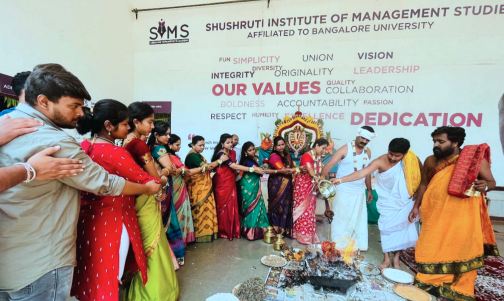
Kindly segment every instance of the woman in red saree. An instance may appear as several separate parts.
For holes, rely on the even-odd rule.
[[[236,174],[235,170],[244,171],[255,172],[259,174],[263,174],[262,168],[258,167],[247,167],[236,164],[229,157],[230,151],[233,147],[232,136],[228,134],[222,134],[219,143],[215,148],[212,161],[216,161],[221,165],[215,168],[216,173],[213,178],[214,190],[214,194],[216,202],[218,225],[218,233],[219,237],[226,238],[230,240],[234,238],[240,238],[241,227],[239,217],[238,203],[236,181]]]
[[[118,285],[123,273],[129,245],[131,241],[131,264],[128,268],[134,271],[139,270],[144,284],[147,282],[147,268],[143,246],[135,209],[135,195],[101,196],[86,192],[82,192],[80,213],[77,230],[76,252],[77,266],[75,267],[71,295],[83,301],[92,300],[119,300],[119,289]],[[94,114],[87,112],[78,124],[78,132],[83,135],[91,131],[94,137],[91,141],[83,141],[81,145],[85,153],[111,174],[116,174],[132,182],[144,184],[157,179],[151,177],[137,165],[131,155],[124,148],[113,145],[116,139],[124,139],[128,131],[128,112],[125,105],[115,100],[100,100],[94,107]],[[153,191],[139,191],[136,193],[157,193]]]
[[[316,222],[315,213],[317,200],[316,195],[317,184],[320,180],[323,165],[321,156],[325,151],[328,145],[328,140],[321,138],[316,140],[311,150],[303,155],[300,160],[300,166],[306,167],[306,171],[303,171],[296,177],[294,187],[294,198],[293,215],[294,225],[293,232],[294,236],[299,243],[306,244],[316,244],[320,242],[316,233]]]

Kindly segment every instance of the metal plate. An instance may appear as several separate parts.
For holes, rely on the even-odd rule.
[[[382,276],[388,281],[393,283],[408,284],[412,284],[414,281],[414,277],[408,273],[400,270],[388,268],[381,270],[381,272]]]
[[[393,288],[394,293],[395,293],[399,296],[407,300],[414,301],[430,301],[431,299],[431,295],[430,295],[424,291],[412,285],[399,284],[395,284]],[[398,292],[399,287],[400,288],[406,288],[407,292]]]
[[[266,255],[261,258],[261,263],[264,265],[271,267],[282,267],[286,265],[287,265],[288,261],[286,259],[276,255]],[[283,261],[283,264],[276,265],[272,265],[268,263],[266,263],[267,257],[272,257],[277,258]]]

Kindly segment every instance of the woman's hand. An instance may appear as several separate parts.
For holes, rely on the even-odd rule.
[[[145,194],[149,195],[153,195],[158,193],[161,188],[161,184],[156,180],[152,180],[145,184],[145,185],[147,188],[147,190]]]
[[[166,198],[166,194],[164,190],[160,190],[158,193],[158,195],[156,197],[156,201],[161,202],[165,200]]]
[[[53,146],[32,156],[32,157],[28,159],[27,163],[33,167],[36,173],[36,180],[42,180],[57,179],[65,177],[69,177],[74,176],[83,171],[85,167],[80,160],[59,158],[55,158],[50,156],[60,150],[60,146]]]
[[[43,126],[43,121],[33,118],[15,118],[11,119],[9,115],[6,115],[0,119],[0,146],[6,144],[18,136],[37,131],[36,127]]]
[[[163,168],[161,172],[161,177],[165,177],[169,175],[170,174],[170,170],[167,168]]]
[[[258,174],[262,174],[260,175],[264,174],[264,170],[262,168],[258,167],[254,167],[254,172]]]

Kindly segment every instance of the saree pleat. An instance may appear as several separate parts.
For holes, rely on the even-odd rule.
[[[166,198],[161,204],[164,229],[171,248],[176,258],[183,258],[185,255],[185,247],[182,232],[177,215],[174,204],[173,191],[173,184],[172,177],[168,177],[168,186],[166,189]],[[159,159],[165,156],[168,156],[165,146],[155,146],[152,152],[152,156],[159,165]]]
[[[148,282],[143,286],[141,277],[139,273],[135,274],[129,288],[125,294],[126,300],[136,301],[141,300],[158,301],[173,301],[177,300],[179,293],[178,283],[171,255],[170,248],[166,236],[162,234],[164,231],[159,203],[155,200],[155,196],[150,196],[142,195],[136,198],[135,205],[143,243],[147,264]]]
[[[270,224],[274,229],[276,233],[284,233],[285,238],[286,237],[292,238],[293,220],[292,214],[293,206],[293,183],[292,176],[288,175],[275,174],[271,174],[268,179],[268,219]]]
[[[172,184],[173,196],[174,204],[179,223],[182,233],[182,237],[185,247],[189,243],[195,241],[193,221],[191,213],[191,208],[189,196],[187,192],[186,185],[182,175],[172,176]]]
[[[260,176],[255,173],[245,172],[240,181],[240,185],[242,204],[242,213],[243,219],[241,223],[241,235],[249,240],[255,240],[264,238],[264,233],[269,225],[266,209],[261,189]]]
[[[162,203],[162,212],[164,231],[166,235],[171,248],[177,259],[178,258],[183,258],[185,255],[185,248],[182,233],[178,219],[177,213],[175,209],[174,204],[171,197],[173,184],[170,177],[170,186],[166,189],[166,193],[167,197]]]
[[[294,191],[293,222],[294,220],[293,235],[299,243],[306,244],[319,243],[318,237],[316,233],[316,220],[315,216],[316,204],[316,196],[312,193],[315,185],[312,181],[312,177],[307,173],[305,172],[298,175],[295,182]]]
[[[240,225],[238,207],[237,191],[235,182],[236,174],[229,166],[223,164],[216,168],[216,173],[213,178],[215,199],[217,208],[218,232],[219,237],[226,238],[230,240],[234,238],[240,238]]]

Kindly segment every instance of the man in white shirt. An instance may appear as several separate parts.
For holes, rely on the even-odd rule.
[[[233,134],[233,149],[236,153],[236,157],[237,163],[240,161],[241,155],[241,147],[238,147],[239,142],[239,138],[237,134]]]
[[[365,189],[368,188],[367,199],[368,204],[373,200],[370,174],[366,177],[354,182],[341,184],[337,186],[337,194],[332,203],[332,210],[335,214],[331,227],[331,240],[336,242],[336,248],[345,248],[348,244],[350,239],[355,240],[358,250],[367,251],[368,245],[367,211]],[[322,171],[322,175],[324,178],[337,163],[338,167],[336,178],[340,178],[346,176],[356,171],[364,169],[368,165],[371,160],[371,150],[366,146],[376,135],[373,128],[369,126],[363,126],[358,130],[356,139],[344,145],[336,151],[332,158],[324,167]]]

